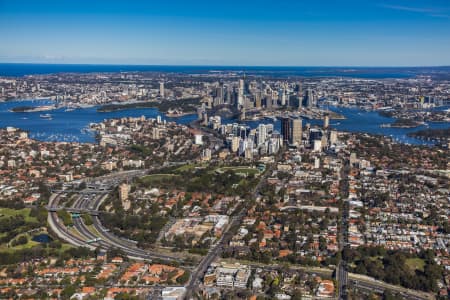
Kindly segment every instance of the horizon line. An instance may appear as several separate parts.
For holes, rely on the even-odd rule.
[[[73,65],[96,66],[152,66],[171,67],[169,66],[178,67],[275,67],[298,68],[303,67],[326,68],[428,68],[437,68],[450,67],[450,64],[446,65],[445,64],[441,65],[255,65],[233,64],[164,64],[154,64],[122,63],[76,63],[66,62],[62,63],[56,62],[12,62],[0,61],[0,64],[23,65]]]

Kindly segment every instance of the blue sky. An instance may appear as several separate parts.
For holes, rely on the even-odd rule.
[[[143,64],[234,65],[315,66],[423,66],[450,65],[450,0],[303,0],[216,1],[160,0],[156,1],[68,0],[40,1],[0,0],[0,62]]]

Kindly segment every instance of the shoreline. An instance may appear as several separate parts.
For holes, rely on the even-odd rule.
[[[73,140],[75,135],[81,142],[92,142],[92,138],[88,138],[82,133],[80,133],[81,128],[77,129],[78,125],[75,125],[76,132],[63,130],[65,129],[53,131],[53,126],[64,126],[64,128],[70,124],[72,116],[75,123],[81,121],[86,123],[85,125],[98,119],[119,117],[128,115],[133,116],[137,114],[144,115],[155,115],[151,110],[138,109],[113,113],[100,114],[90,109],[90,113],[94,114],[95,118],[84,117],[82,111],[72,115],[70,111],[66,112],[58,107],[54,114],[54,123],[46,121],[49,125],[42,123],[44,120],[31,124],[31,122],[36,122],[35,118],[31,121],[24,121],[20,118],[20,114],[15,115],[7,110],[0,111],[1,127],[5,127],[9,126],[19,128],[30,132],[37,140],[46,141],[50,140],[48,137],[55,133],[60,135],[59,140],[62,141]],[[333,126],[337,131],[358,132],[365,132],[373,134],[380,134],[391,137],[404,143],[425,145],[429,144],[417,138],[407,136],[408,129],[398,128],[396,132],[384,131],[381,129],[370,129],[372,125],[365,122],[359,126],[349,127],[349,123],[352,123],[352,115],[356,113],[360,115],[368,113],[367,118],[374,118],[374,122],[379,126],[384,121],[367,112],[345,109],[340,112],[338,106],[336,112],[345,116],[347,121],[340,123],[334,114],[330,114],[330,120],[335,119]],[[155,114],[160,114],[174,122],[183,123],[186,116],[189,119],[195,118],[195,114],[190,108],[187,112],[171,114],[160,110],[156,107],[151,108],[155,110]],[[438,128],[447,127],[448,122],[428,122],[430,128]],[[250,117],[242,123],[249,124],[251,127],[260,122],[266,123],[271,120],[254,120]],[[3,106],[10,107],[18,106],[20,101],[16,101],[15,105],[11,105],[1,102]],[[319,124],[321,120],[309,120],[314,124]],[[84,105],[80,108],[93,107],[99,107],[94,105]],[[68,140],[63,136],[66,132],[70,133]],[[225,121],[225,123],[234,122],[239,122],[235,119]],[[41,103],[33,103],[29,102],[30,106],[36,106]],[[364,130],[366,125],[368,125],[368,131]],[[274,123],[275,126],[279,126],[279,123]],[[308,119],[303,121],[308,124]],[[191,101],[189,106],[193,105]],[[25,113],[21,116],[27,116]],[[413,128],[408,131],[414,131]],[[187,104],[185,107],[189,108]]]

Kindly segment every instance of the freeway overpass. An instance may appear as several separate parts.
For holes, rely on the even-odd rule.
[[[46,209],[50,212],[55,212],[63,210],[68,212],[71,213],[86,213],[90,215],[97,216],[100,214],[100,211],[91,209],[83,208],[66,207],[62,206],[54,206],[52,207],[46,206]]]
[[[47,208],[49,212],[48,217],[48,222],[53,231],[57,234],[58,237],[75,246],[83,246],[93,250],[99,247],[105,249],[116,248],[122,250],[130,259],[151,261],[157,259],[168,260],[182,262],[181,258],[174,256],[152,252],[141,249],[136,246],[136,242],[129,240],[120,238],[111,233],[101,225],[100,219],[98,217],[98,209],[107,196],[106,191],[102,194],[96,194],[89,198],[79,195],[70,208],[65,208],[59,205],[61,194],[53,194],[50,199],[49,204]],[[73,221],[77,234],[75,234],[67,229],[58,218],[57,213],[58,210],[65,210],[74,213],[90,213],[93,218],[93,228],[85,225],[82,218],[74,218]]]

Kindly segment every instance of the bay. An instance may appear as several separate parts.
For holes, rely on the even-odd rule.
[[[90,123],[95,123],[111,118],[134,117],[144,116],[148,118],[156,118],[159,114],[163,120],[174,121],[180,124],[187,124],[195,120],[197,116],[195,114],[174,118],[167,117],[155,108],[142,108],[108,112],[98,112],[96,107],[79,108],[68,112],[64,108],[43,112],[29,112],[17,113],[9,111],[14,107],[23,106],[35,106],[52,104],[51,100],[24,100],[22,101],[12,101],[0,103],[0,127],[12,126],[28,131],[30,137],[38,140],[45,141],[88,142],[95,142],[95,136],[93,132],[87,130]],[[406,136],[408,133],[427,128],[450,128],[450,122],[429,122],[427,127],[423,125],[415,128],[402,128],[380,127],[381,124],[392,123],[395,119],[382,116],[373,111],[363,111],[356,108],[330,107],[328,108],[343,115],[347,118],[343,120],[331,120],[330,126],[340,131],[359,132],[389,136],[401,143],[429,145],[433,143]],[[249,121],[243,122],[252,128],[256,128],[261,123],[273,123],[275,129],[279,131],[281,126],[279,120],[273,122],[270,118],[257,121]],[[303,124],[322,125],[322,120],[303,120]],[[41,118],[40,114],[51,113],[52,119]],[[223,124],[238,122],[233,119],[222,119]]]

